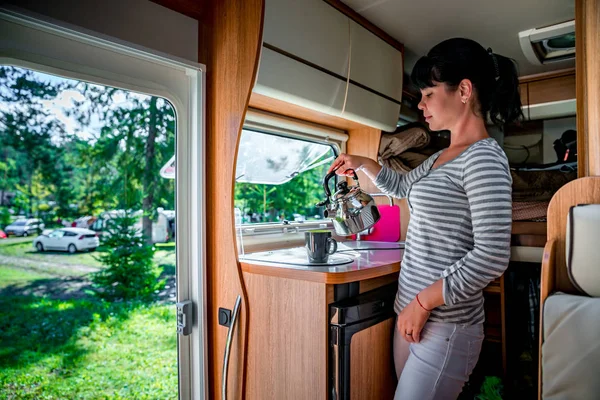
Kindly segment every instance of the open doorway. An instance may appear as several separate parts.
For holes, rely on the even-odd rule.
[[[9,228],[9,246],[0,251],[8,264],[0,274],[0,290],[10,290],[0,321],[0,356],[3,367],[0,382],[0,394],[13,398],[44,397],[201,398],[206,380],[205,339],[203,181],[203,66],[169,59],[140,48],[60,27],[30,18],[0,11],[2,89],[2,204],[4,221],[26,226],[26,231]],[[195,306],[186,317],[189,328],[179,333],[174,302],[189,301]],[[172,157],[190,168],[179,170],[175,181],[160,177],[160,168]]]
[[[0,66],[0,158],[1,178],[0,227],[8,237],[0,242],[0,275],[5,276],[0,285],[0,311],[3,327],[12,326],[3,333],[2,380],[11,383],[3,388],[6,396],[27,397],[77,397],[77,393],[92,393],[96,396],[135,398],[146,396],[165,399],[177,397],[177,345],[174,306],[176,296],[175,185],[158,174],[162,165],[174,153],[176,132],[174,107],[165,99],[125,90],[68,79],[18,67]]]

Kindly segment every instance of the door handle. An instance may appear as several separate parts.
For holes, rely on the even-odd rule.
[[[237,320],[238,313],[241,302],[241,296],[238,294],[233,311],[231,323],[229,327],[227,337],[224,357],[222,377],[221,398],[223,400],[227,400],[227,377],[229,358],[230,351],[233,334]]]

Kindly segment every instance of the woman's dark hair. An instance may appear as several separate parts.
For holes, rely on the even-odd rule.
[[[470,39],[454,38],[443,41],[431,49],[427,55],[420,58],[412,69],[411,79],[415,85],[422,89],[435,86],[435,82],[444,83],[454,91],[463,79],[469,79],[474,87],[480,107],[481,116],[486,120],[488,115],[492,122],[499,127],[517,120],[522,116],[520,96],[518,86],[518,76],[516,64],[514,60],[493,53],[491,49],[486,50],[478,43]]]

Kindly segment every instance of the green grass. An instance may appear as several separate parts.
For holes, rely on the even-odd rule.
[[[95,258],[100,252],[71,254],[55,252],[37,253],[30,242],[0,245],[0,262],[3,255],[14,258],[0,265],[0,399],[51,399],[177,399],[177,345],[175,311],[173,304],[129,302],[107,302],[94,297],[89,292],[89,275],[74,265],[102,266]],[[165,275],[175,276],[175,245],[157,246],[154,262],[162,268]],[[50,262],[54,264],[41,263],[37,261]]]
[[[101,267],[102,265],[100,261],[93,258],[98,255],[93,252],[79,252],[74,254],[70,254],[66,252],[57,252],[53,251],[45,252],[38,252],[33,246],[31,242],[22,243],[0,246],[0,255],[3,255],[17,257],[23,257],[30,260],[57,263],[71,265],[85,265],[97,267]]]
[[[30,281],[49,277],[50,275],[43,273],[36,272],[15,268],[0,266],[0,289],[10,285],[17,285],[29,283]]]
[[[10,237],[6,239],[0,239],[0,247],[3,246],[7,245],[9,246],[17,243],[21,243],[25,242],[29,243],[33,242],[31,237]]]
[[[175,313],[172,305],[128,303],[110,303],[97,300],[53,300],[43,297],[6,295],[0,291],[0,399],[177,399],[177,364],[175,324]],[[18,274],[0,268],[3,277],[19,280]]]
[[[94,252],[80,252],[73,254],[65,252],[47,251],[49,252],[38,252],[32,245],[30,241],[26,243],[20,243],[4,245],[0,246],[0,256],[3,255],[22,258],[28,260],[54,263],[64,265],[83,265],[100,268],[104,267],[98,258],[102,253],[102,248]],[[176,266],[175,243],[166,243],[164,244],[157,244],[154,259],[156,265],[171,266]],[[61,274],[54,269],[51,269],[53,273]]]

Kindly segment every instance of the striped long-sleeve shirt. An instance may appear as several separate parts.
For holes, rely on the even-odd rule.
[[[443,278],[443,297],[445,304],[432,310],[430,321],[475,324],[484,322],[484,314],[482,289],[504,272],[508,265],[510,254],[510,241],[512,218],[512,181],[506,156],[501,148],[494,139],[488,138],[474,143],[454,159],[434,169],[432,167],[440,152],[436,153],[419,166],[405,175],[384,167],[376,177],[375,184],[384,192],[398,198],[407,198],[411,216],[407,233],[404,257],[402,261],[397,295],[394,309],[398,313],[415,298],[418,293],[438,280]]]

